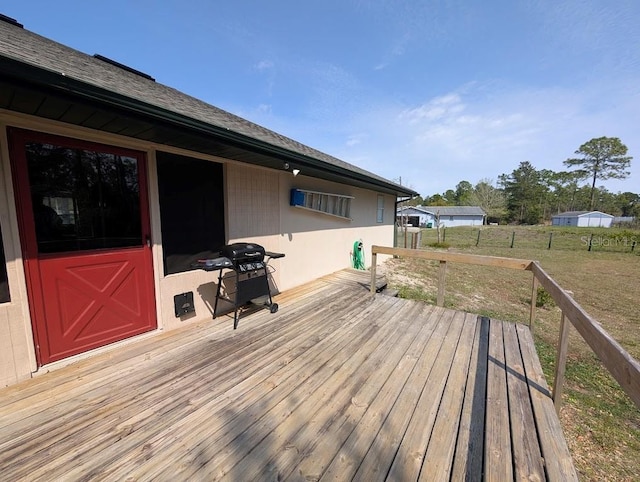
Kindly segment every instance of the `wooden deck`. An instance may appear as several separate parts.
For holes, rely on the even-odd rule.
[[[0,479],[5,480],[349,480],[431,481],[450,480],[573,480],[576,474],[536,356],[528,328],[429,305],[367,292],[368,278],[347,270],[278,296],[280,310],[276,315],[264,310],[242,317],[235,332],[227,317],[141,340],[0,391]]]

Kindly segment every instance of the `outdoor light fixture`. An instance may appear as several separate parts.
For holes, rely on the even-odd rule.
[[[294,168],[291,171],[294,177],[298,175],[300,173],[300,169]],[[290,168],[291,167],[289,163],[288,162],[284,162],[283,165],[283,169],[288,171]]]

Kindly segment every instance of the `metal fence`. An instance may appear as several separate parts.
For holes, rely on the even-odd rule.
[[[480,227],[457,227],[440,229],[440,242],[442,247],[458,247],[462,248],[475,247],[516,248],[571,250],[640,253],[640,249],[637,245],[640,241],[640,231],[627,229],[613,228],[572,228],[501,226],[482,226]],[[434,246],[438,241],[436,229],[425,228],[420,231],[420,247]],[[404,234],[403,230],[398,230],[397,247],[405,247]],[[409,237],[408,247],[413,247],[413,236]]]

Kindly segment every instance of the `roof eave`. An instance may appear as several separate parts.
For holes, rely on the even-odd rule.
[[[118,109],[205,135],[214,137],[219,140],[297,164],[302,168],[311,168],[340,178],[347,184],[365,184],[376,190],[401,197],[413,198],[419,194],[411,189],[330,164],[318,159],[298,153],[240,133],[167,110],[78,80],[66,77],[64,73],[60,73],[38,67],[4,56],[0,56],[1,76],[10,77],[21,82],[26,82],[45,90],[58,92],[79,97],[85,100]]]

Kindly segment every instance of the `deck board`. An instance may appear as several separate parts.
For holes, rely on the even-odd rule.
[[[505,362],[507,369],[507,383],[509,394],[509,404],[510,420],[520,423],[510,423],[512,439],[522,443],[512,444],[515,477],[520,480],[545,480],[544,470],[528,388],[517,335],[515,325],[510,323],[503,323],[503,330],[505,353]]]
[[[452,469],[451,480],[463,480],[471,482],[481,480],[483,473],[484,434],[486,398],[486,378],[488,359],[488,344],[490,319],[483,317],[479,317],[476,323],[471,356],[469,363],[468,376],[466,381],[464,399],[458,429],[458,435]]]
[[[433,429],[424,459],[430,462],[422,465],[419,480],[423,481],[446,480],[451,473],[459,428],[466,385],[466,381],[469,376],[469,365],[476,329],[476,323],[472,322],[473,315],[467,315],[455,353]]]
[[[503,330],[503,323],[491,319],[490,325],[487,373],[486,415],[485,426],[486,432],[484,446],[485,457],[484,464],[486,480],[491,481],[513,480],[513,470],[509,413],[509,402],[505,366],[505,360]]]
[[[389,476],[390,480],[417,480],[423,461],[428,441],[446,384],[447,378],[463,325],[464,319],[464,313],[454,312],[450,319],[443,317],[439,322],[444,325],[448,325],[433,364],[430,368],[419,397],[415,404],[412,416],[390,469]]]
[[[411,480],[576,480],[573,465],[527,328],[417,302],[367,293],[368,274],[347,270],[276,296],[281,310],[274,315],[265,310],[242,315],[238,329],[233,331],[231,318],[224,316],[121,346],[0,391],[0,465],[4,480]]]

